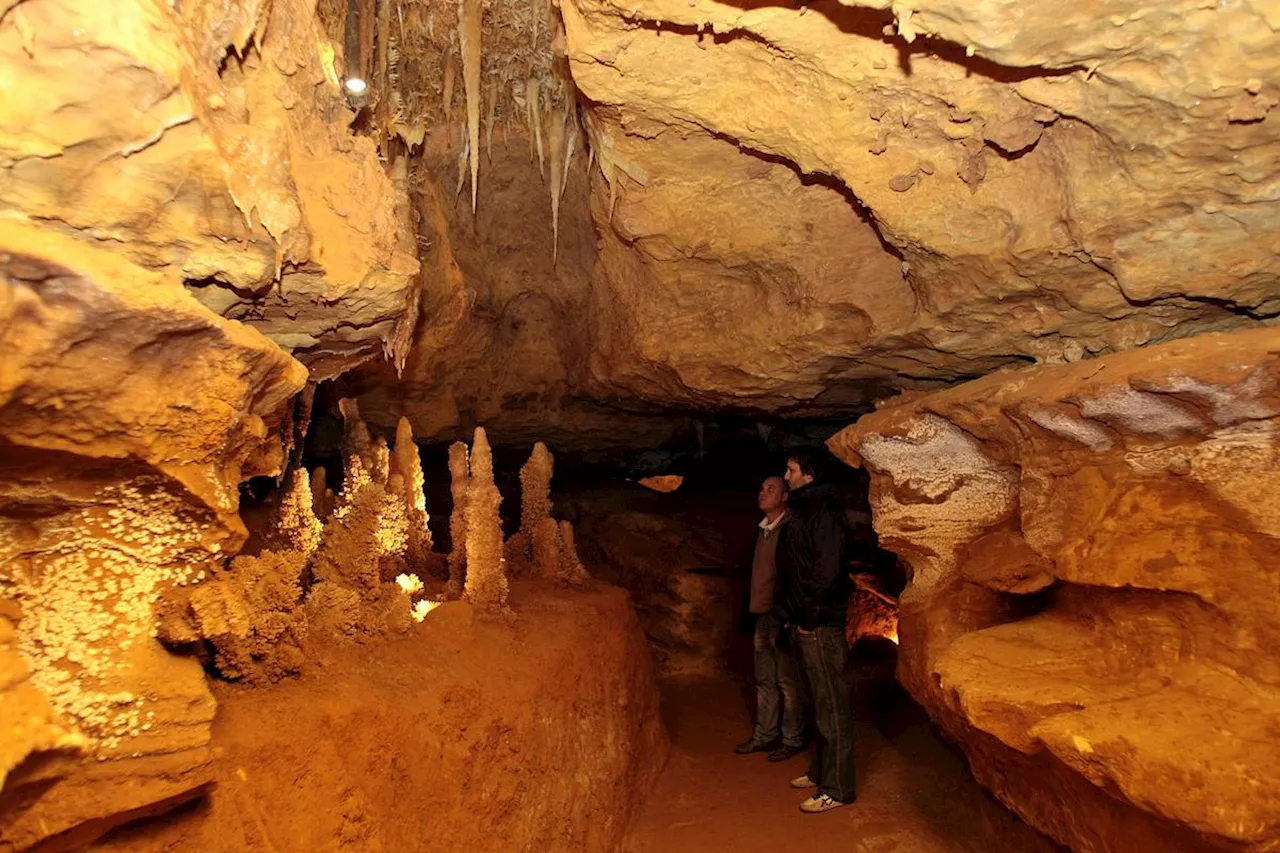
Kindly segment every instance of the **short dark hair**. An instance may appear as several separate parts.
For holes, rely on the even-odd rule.
[[[788,453],[788,461],[795,461],[802,474],[812,477],[815,481],[819,480],[824,472],[824,462],[818,453],[809,449],[798,449]]]

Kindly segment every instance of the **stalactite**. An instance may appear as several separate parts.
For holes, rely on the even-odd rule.
[[[550,165],[550,187],[553,233],[553,266],[558,254],[558,217],[561,198],[561,186],[564,176],[564,153],[566,149],[563,116],[557,111],[553,110],[548,115],[549,122],[547,130]]]
[[[444,70],[443,89],[443,96],[444,120],[446,124],[452,122],[452,104],[456,78],[456,71],[453,54],[453,49],[451,45],[444,53],[442,60]]]
[[[492,455],[484,429],[477,426],[470,456],[471,478],[466,505],[467,531],[466,541],[467,565],[465,588],[466,597],[478,608],[493,611],[505,606],[508,590],[503,553],[503,541],[499,513],[501,498],[494,481]]]
[[[473,216],[476,212],[480,147],[479,140],[481,92],[483,0],[459,0],[458,6],[459,28],[459,40],[462,57],[467,120],[468,154],[470,165],[472,208]]]
[[[389,91],[390,51],[390,11],[392,0],[378,0],[377,7],[377,54],[378,60],[377,79],[380,92],[386,97]]]
[[[568,107],[567,119],[568,131],[566,135],[565,151],[560,190],[560,196],[562,199],[568,182],[569,170],[572,159],[578,145],[580,132],[576,119],[574,106],[571,101]]]
[[[452,512],[450,517],[451,551],[449,557],[449,587],[451,596],[461,595],[466,563],[466,545],[467,533],[466,508],[470,483],[468,449],[464,442],[455,442],[449,448],[448,461],[451,477]]]
[[[462,190],[466,183],[466,173],[468,164],[470,149],[470,144],[467,136],[467,132],[464,126],[458,125],[460,138],[458,161],[458,171],[455,195],[455,199],[461,195]]]
[[[535,144],[540,177],[544,177],[543,160],[542,114],[540,103],[540,90],[539,81],[531,76],[526,82],[526,111],[529,127]]]
[[[492,143],[496,109],[499,95],[501,91],[500,80],[495,72],[491,77],[491,82],[488,88],[488,100],[486,116],[484,123],[486,142],[486,151],[488,162],[492,163]]]

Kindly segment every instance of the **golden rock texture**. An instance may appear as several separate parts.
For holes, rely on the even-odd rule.
[[[372,141],[355,137],[311,4],[297,0],[282,2],[188,0],[178,6],[158,0],[100,3],[89,0],[31,0],[5,5],[0,28],[0,78],[7,80],[0,122],[0,207],[149,269],[164,268],[215,313],[253,325],[309,367],[317,381],[382,353],[402,361],[416,314],[416,243],[404,192],[383,170]]]
[[[465,504],[466,530],[466,567],[465,596],[478,609],[492,611],[505,608],[508,592],[503,539],[499,514],[501,497],[494,481],[492,454],[483,428],[477,428],[469,457],[470,475]]]
[[[1280,596],[1276,542],[1280,532],[1280,331],[1260,330],[1197,337],[1083,363],[1000,373],[950,389],[890,403],[832,438],[831,449],[851,464],[864,463],[872,475],[872,504],[881,542],[907,559],[914,575],[901,600],[901,681],[966,750],[977,778],[1030,823],[1076,850],[1271,850],[1280,839]]]
[[[412,570],[421,571],[432,550],[433,544],[431,533],[428,526],[429,518],[425,501],[424,478],[418,446],[415,442],[410,421],[402,417],[397,426],[395,444],[392,453],[390,471],[391,482],[396,484],[408,517],[408,540],[405,558]]]
[[[293,399],[306,380],[306,369],[257,331],[210,313],[171,274],[140,268],[121,255],[10,217],[0,221],[0,442],[0,596],[30,676],[25,681],[9,668],[0,701],[35,703],[34,689],[56,712],[37,725],[40,709],[4,736],[30,749],[81,743],[83,758],[63,752],[35,756],[10,773],[0,801],[0,842],[21,849],[62,831],[92,836],[159,803],[171,803],[199,792],[208,780],[209,727],[214,706],[198,661],[169,654],[156,640],[156,606],[179,588],[200,581],[240,546],[246,532],[238,516],[237,483],[250,476],[279,472]]]
[[[557,521],[552,515],[551,481],[554,468],[554,458],[543,442],[537,442],[520,472],[521,492],[521,521],[519,531],[507,540],[505,550],[508,569],[513,572],[531,572],[540,577],[573,584],[584,583],[589,578],[576,553],[572,524],[565,520]]]
[[[1280,168],[1273,106],[1280,51],[1276,12],[1264,3],[1041,3],[1031,11],[1009,2],[830,0],[796,6],[736,4],[714,0],[575,0],[562,5],[571,73],[591,106],[588,133],[595,156],[593,214],[602,236],[592,295],[591,388],[655,401],[802,413],[866,403],[892,389],[973,377],[1017,361],[1060,362],[1247,323],[1280,310],[1275,288],[1280,220],[1272,190]]]
[[[416,169],[413,199],[429,241],[422,244],[422,321],[400,378],[389,364],[363,368],[353,390],[369,423],[390,432],[402,415],[410,419],[415,436],[424,444],[468,439],[474,427],[483,424],[491,441],[502,446],[529,446],[540,440],[552,446],[619,448],[661,445],[684,423],[681,419],[613,407],[613,394],[588,394],[588,367],[597,325],[592,304],[596,236],[589,208],[589,185],[582,154],[567,173],[559,221],[558,261],[552,263],[547,187],[520,136],[494,141],[491,160],[484,158],[478,214],[473,218],[464,195],[454,199],[455,151],[437,151],[446,141],[430,139]]]
[[[448,461],[451,477],[452,509],[450,519],[451,550],[448,558],[450,595],[455,597],[462,594],[467,560],[467,513],[466,508],[471,482],[469,463],[469,449],[464,442],[455,442],[449,446]]]
[[[236,486],[249,477],[281,473],[297,428],[293,397],[306,385],[383,354],[402,362],[416,315],[416,242],[400,164],[385,170],[371,141],[356,138],[310,4],[301,0],[214,2],[27,0],[0,3],[0,472],[0,613],[8,627],[1,642],[5,786],[0,796],[0,848],[25,849],[55,835],[62,844],[84,843],[119,822],[181,802],[208,785],[209,724],[215,707],[198,660],[173,655],[156,641],[160,620],[184,611],[168,628],[197,639],[188,617],[237,640],[285,637],[287,626],[261,623],[259,610],[283,608],[297,578],[257,582],[280,574],[267,552],[239,576],[240,596],[224,584],[204,586],[245,541]]]

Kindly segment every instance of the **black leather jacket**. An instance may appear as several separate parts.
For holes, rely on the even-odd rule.
[[[845,560],[849,540],[848,521],[831,485],[814,483],[790,492],[788,499],[789,520],[784,524],[777,548],[777,604],[788,623],[810,631],[821,626],[844,627],[851,586]]]

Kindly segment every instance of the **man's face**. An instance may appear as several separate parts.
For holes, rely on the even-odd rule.
[[[794,460],[788,460],[785,475],[786,483],[791,490],[798,489],[813,482],[813,477],[802,472],[798,463]]]
[[[768,477],[762,484],[758,497],[758,508],[765,513],[771,513],[782,507],[786,500],[786,491],[782,479],[778,477]]]

